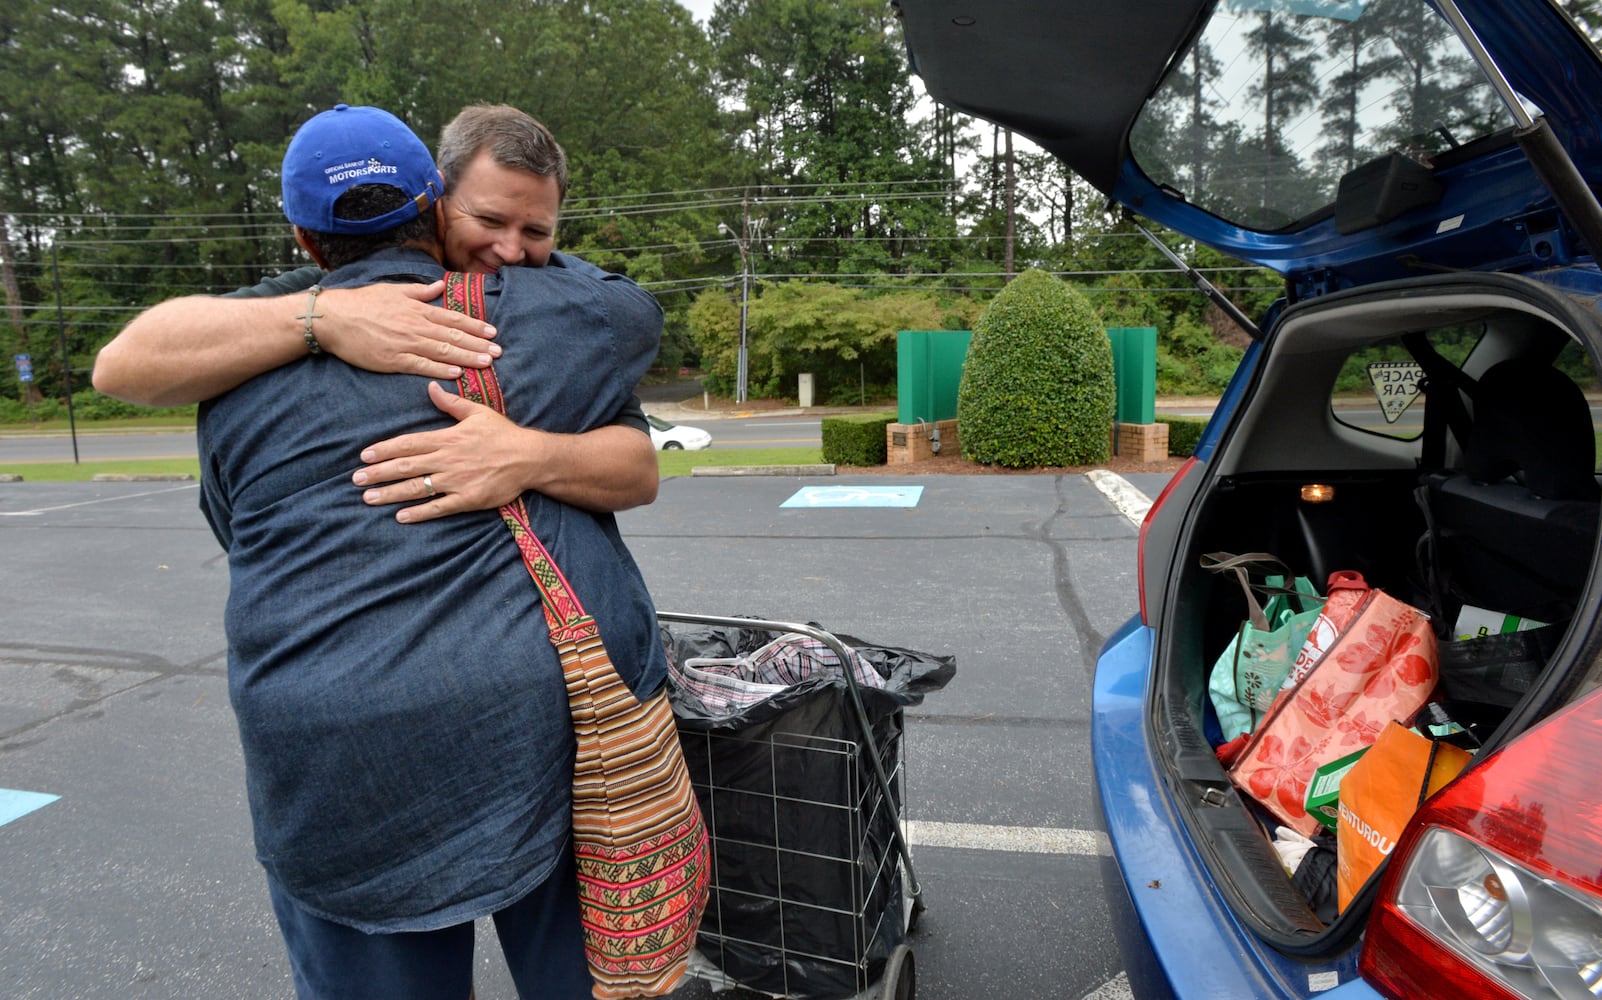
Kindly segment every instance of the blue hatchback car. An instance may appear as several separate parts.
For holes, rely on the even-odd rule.
[[[1595,419],[1587,399],[1602,368],[1602,206],[1602,58],[1558,5],[1539,0],[895,0],[914,67],[935,100],[1026,134],[1129,212],[1283,275],[1284,295],[1264,317],[1238,317],[1254,340],[1194,455],[1150,507],[1139,541],[1139,612],[1102,650],[1094,683],[1093,761],[1111,854],[1105,885],[1136,997],[1600,997],[1602,990],[1602,633]],[[1307,868],[1307,856],[1339,849],[1329,834],[1298,860],[1275,847],[1278,823],[1219,760],[1226,735],[1208,685],[1248,611],[1238,586],[1201,565],[1210,552],[1267,552],[1313,582],[1346,570],[1429,614],[1441,661],[1427,719],[1473,754],[1460,776],[1418,805],[1378,869],[1343,906],[1332,903],[1328,872]]]

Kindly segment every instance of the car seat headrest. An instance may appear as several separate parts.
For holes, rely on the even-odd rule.
[[[1600,491],[1595,475],[1596,450],[1589,405],[1581,389],[1568,376],[1547,364],[1529,360],[1511,360],[1498,363],[1484,373],[1473,392],[1474,418],[1464,456],[1465,473],[1479,482],[1498,482],[1511,477],[1541,497],[1554,500],[1597,500]]]

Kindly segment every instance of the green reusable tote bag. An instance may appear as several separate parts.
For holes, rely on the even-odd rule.
[[[1215,573],[1233,573],[1242,589],[1249,612],[1235,636],[1214,663],[1209,681],[1209,692],[1226,742],[1253,730],[1275,698],[1325,603],[1315,587],[1306,577],[1293,577],[1281,561],[1267,553],[1213,553],[1202,556],[1202,568]]]

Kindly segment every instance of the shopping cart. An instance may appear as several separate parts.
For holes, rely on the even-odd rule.
[[[904,828],[904,717],[900,706],[863,689],[849,668],[839,670],[839,680],[797,686],[795,697],[753,719],[715,726],[679,715],[679,736],[712,838],[712,891],[689,973],[718,989],[736,987],[790,1000],[912,1000],[916,993],[915,962],[907,938],[924,906]],[[736,629],[810,637],[828,647],[843,665],[851,660],[844,642],[814,625],[760,619],[662,612],[657,616],[670,636],[674,625]]]

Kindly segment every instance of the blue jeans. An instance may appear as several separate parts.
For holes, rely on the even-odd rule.
[[[467,1000],[472,990],[474,927],[471,921],[434,931],[368,934],[306,912],[268,875],[269,893],[288,951],[298,1000]],[[584,954],[571,846],[560,851],[561,861],[549,877],[523,898],[491,916],[520,1000],[588,1000],[593,986]]]

